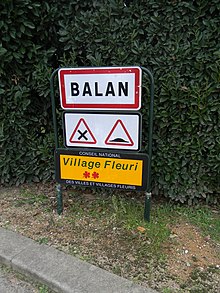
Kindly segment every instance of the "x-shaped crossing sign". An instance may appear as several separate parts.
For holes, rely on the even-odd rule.
[[[77,130],[80,135],[78,138],[78,140],[81,140],[83,137],[86,141],[87,140],[89,139],[84,135],[89,131],[85,130],[86,131],[82,132],[79,130]]]

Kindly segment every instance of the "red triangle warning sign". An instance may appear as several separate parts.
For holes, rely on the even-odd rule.
[[[107,137],[105,141],[105,144],[108,145],[114,145],[133,146],[134,144],[134,143],[128,131],[122,121],[120,120],[121,119],[117,120]]]
[[[69,142],[72,143],[89,144],[96,144],[97,142],[93,134],[85,120],[82,117],[78,122],[71,136],[70,137]]]

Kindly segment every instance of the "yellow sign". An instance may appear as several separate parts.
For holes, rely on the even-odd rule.
[[[146,156],[137,155],[108,153],[92,152],[88,152],[93,156],[80,155],[83,154],[87,154],[84,152],[80,152],[64,150],[60,150],[57,154],[57,169],[56,175],[58,182],[70,184],[100,187],[126,188],[123,186],[135,186],[138,188],[129,188],[141,190],[145,184],[144,181],[143,170],[146,169]],[[92,182],[92,184],[84,184],[81,182]],[[105,185],[97,183],[104,183]]]

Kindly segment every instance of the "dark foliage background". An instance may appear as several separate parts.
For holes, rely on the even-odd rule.
[[[172,1],[133,1],[111,0],[96,1],[64,0],[58,1],[6,0],[0,2],[0,175],[2,184],[20,184],[26,181],[39,181],[52,178],[54,173],[53,160],[54,143],[51,110],[49,79],[53,70],[60,66],[118,66],[141,65],[151,70],[155,79],[155,109],[153,163],[153,184],[155,193],[162,193],[174,200],[191,203],[200,198],[216,200],[220,192],[220,117],[219,97],[220,65],[219,26],[220,2],[216,0]],[[149,98],[148,81],[143,79],[143,114],[146,119]],[[144,120],[143,147],[147,146],[147,120]]]

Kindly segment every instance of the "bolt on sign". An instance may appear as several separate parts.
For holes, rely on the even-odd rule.
[[[138,191],[146,189],[146,177],[148,160],[148,156],[144,154],[133,154],[109,152],[101,152],[100,150],[90,151],[81,150],[81,151],[63,149],[59,149],[55,151],[56,167],[56,178],[57,182],[73,185],[92,187],[99,187],[120,189]]]
[[[108,67],[86,68],[63,68],[59,69],[58,74],[60,94],[61,106],[64,109],[84,109],[117,110],[138,110],[141,106],[141,68],[136,66],[131,67]]]

